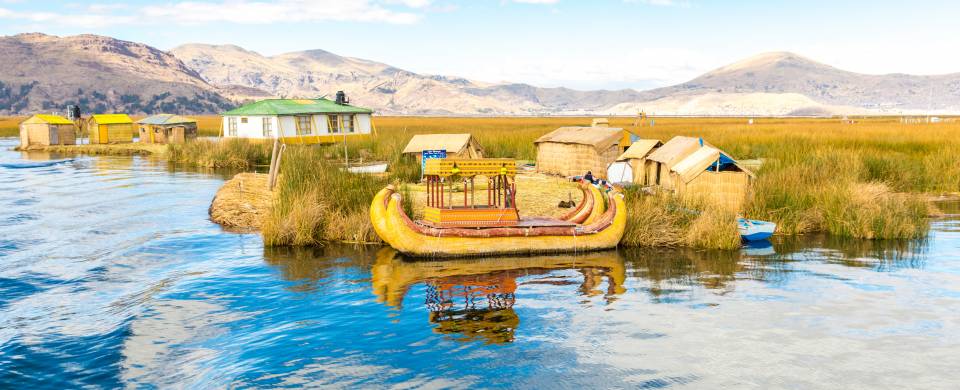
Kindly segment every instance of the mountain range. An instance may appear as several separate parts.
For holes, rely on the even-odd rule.
[[[21,114],[62,110],[66,104],[80,104],[86,112],[103,112],[203,114],[217,113],[247,101],[270,97],[307,97],[330,96],[343,89],[354,104],[374,109],[383,114],[442,115],[635,115],[640,111],[662,115],[815,115],[940,112],[960,112],[960,73],[931,76],[918,76],[902,74],[870,75],[845,71],[787,52],[764,53],[714,70],[683,84],[643,91],[629,89],[582,91],[565,88],[545,88],[519,83],[491,83],[450,76],[421,74],[373,61],[341,56],[320,49],[267,56],[232,45],[185,44],[166,52],[140,43],[93,35],[60,37],[37,33],[0,37],[0,108],[0,114]]]

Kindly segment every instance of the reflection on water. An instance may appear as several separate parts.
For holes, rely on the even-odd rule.
[[[171,166],[139,157],[79,157],[69,162],[11,169],[2,164],[24,164],[28,155],[0,150],[0,388],[154,387],[199,388],[246,387],[608,388],[956,388],[955,370],[960,357],[960,219],[934,219],[930,236],[923,241],[864,241],[815,236],[785,238],[733,252],[680,249],[630,249],[585,254],[411,262],[387,248],[332,245],[321,248],[264,248],[258,235],[226,233],[207,219],[208,203],[225,176]],[[32,156],[34,162],[57,160],[67,156]]]
[[[616,251],[600,252],[577,256],[557,256],[503,257],[484,259],[425,261],[408,261],[392,248],[383,248],[377,254],[376,262],[372,268],[372,288],[379,301],[400,309],[405,294],[414,284],[424,284],[426,288],[425,306],[429,311],[429,322],[435,324],[434,332],[463,336],[455,339],[466,341],[482,340],[489,343],[513,342],[514,332],[521,319],[513,310],[518,285],[545,284],[566,284],[571,282],[551,277],[551,271],[562,269],[574,270],[583,278],[578,289],[580,294],[590,296],[601,295],[610,300],[625,292],[623,285],[626,275],[622,259]],[[518,284],[519,277],[528,280]]]

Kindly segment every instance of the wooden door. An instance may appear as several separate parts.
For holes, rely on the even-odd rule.
[[[108,129],[108,125],[104,125],[100,124],[102,125],[98,125],[98,143],[103,144],[109,143]]]
[[[59,145],[60,143],[59,141],[58,126],[50,126],[48,127],[49,131],[49,137],[50,145]]]

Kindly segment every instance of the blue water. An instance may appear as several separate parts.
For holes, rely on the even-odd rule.
[[[811,237],[777,241],[731,253],[684,250],[625,250],[584,255],[412,262],[385,248],[338,246],[302,249],[265,249],[258,235],[228,233],[209,221],[206,208],[225,176],[212,172],[178,170],[142,157],[82,157],[54,164],[41,163],[67,157],[9,151],[16,140],[0,140],[0,366],[0,388],[222,387],[573,388],[958,388],[960,382],[960,220],[933,220],[933,231],[925,241],[879,242]]]

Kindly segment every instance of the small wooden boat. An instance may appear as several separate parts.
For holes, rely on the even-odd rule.
[[[776,224],[772,222],[761,221],[757,220],[751,220],[742,218],[738,218],[738,230],[743,240],[750,241],[759,241],[768,239],[769,237],[773,235],[776,229]]]
[[[520,218],[516,206],[515,161],[506,159],[432,159],[427,161],[424,174],[427,184],[427,203],[423,220],[413,221],[403,210],[400,196],[393,186],[387,186],[374,197],[370,209],[371,222],[381,239],[400,252],[413,257],[458,257],[500,254],[523,254],[591,251],[616,247],[622,237],[626,223],[626,210],[622,194],[610,190],[606,195],[606,203],[600,191],[592,185],[581,185],[585,198],[577,208],[561,218]],[[474,180],[478,177],[486,177],[486,204],[477,204]],[[463,203],[454,202],[452,192],[446,189],[454,183],[463,183]]]

